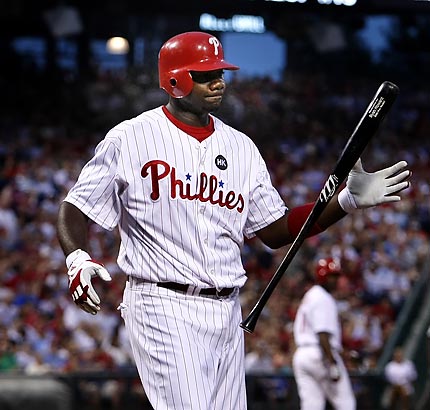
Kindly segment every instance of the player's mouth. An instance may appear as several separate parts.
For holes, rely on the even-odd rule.
[[[223,94],[221,93],[216,93],[218,94],[209,95],[205,98],[209,101],[212,102],[221,102],[222,98],[223,98]]]

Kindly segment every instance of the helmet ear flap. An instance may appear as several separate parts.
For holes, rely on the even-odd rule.
[[[180,70],[174,70],[168,73],[166,77],[168,80],[168,85],[166,84],[168,88],[168,93],[175,98],[181,98],[188,95],[192,91],[193,85],[193,81],[190,72],[185,69]]]

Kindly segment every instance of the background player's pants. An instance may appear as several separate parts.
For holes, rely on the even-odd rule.
[[[355,410],[356,406],[356,400],[351,385],[348,373],[340,356],[336,357],[341,373],[341,379],[337,382],[332,382],[328,377],[327,370],[323,363],[321,350],[319,346],[305,346],[297,348],[293,357],[293,369],[301,405],[301,410],[324,410],[326,405],[326,400],[328,400],[336,410]]]
[[[211,296],[193,296],[131,279],[125,287],[121,312],[129,337],[134,357],[144,390],[155,410],[246,410],[246,395],[244,365],[244,336],[239,324],[242,320],[238,292],[234,292],[231,296],[219,299]]]

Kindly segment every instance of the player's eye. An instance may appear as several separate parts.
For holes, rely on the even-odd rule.
[[[207,71],[203,72],[197,71],[191,71],[190,73],[192,78],[194,82],[202,84],[210,82],[219,79],[223,79],[224,77],[224,70],[214,70],[210,71]]]

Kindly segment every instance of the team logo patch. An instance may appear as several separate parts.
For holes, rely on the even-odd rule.
[[[218,155],[215,159],[215,164],[219,169],[224,170],[228,168],[226,157],[225,159],[222,155]]]

